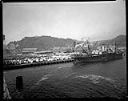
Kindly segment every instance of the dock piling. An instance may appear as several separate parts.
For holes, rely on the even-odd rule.
[[[23,89],[23,80],[22,76],[17,76],[16,79],[16,88],[19,92],[20,91]]]

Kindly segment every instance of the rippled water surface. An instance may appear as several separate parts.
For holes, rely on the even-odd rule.
[[[84,65],[84,64],[73,65],[73,63],[68,63],[51,65],[36,67],[20,69],[15,70],[5,71],[4,74],[10,93],[11,96],[15,98],[17,96],[16,91],[16,84],[15,86],[16,80],[16,76],[21,75],[23,76],[24,88],[22,92],[20,93],[22,94],[24,98],[63,98],[68,97],[79,98],[88,97],[86,98],[99,97],[105,97],[122,98],[127,95],[126,94],[126,60],[124,56],[124,59],[109,62],[105,63],[100,63]]]

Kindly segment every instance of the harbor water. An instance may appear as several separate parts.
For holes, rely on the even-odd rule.
[[[4,70],[4,75],[10,94],[12,98],[16,98],[17,94],[16,85],[16,77],[19,76],[23,76],[23,90],[21,91],[21,95],[25,98],[93,98],[106,97],[119,98],[124,98],[126,95],[126,57],[123,58],[123,59],[102,63],[84,64],[80,64],[74,65],[72,62],[68,63],[54,64],[50,65],[38,66],[20,69],[5,71]]]

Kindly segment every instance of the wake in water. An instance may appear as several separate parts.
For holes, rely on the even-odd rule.
[[[96,84],[101,82],[103,80],[107,81],[111,83],[115,83],[115,80],[114,80],[110,78],[105,77],[97,75],[90,74],[88,75],[83,75],[73,77],[75,78],[84,78],[88,79],[92,81],[92,83]]]
[[[54,76],[56,76],[50,73],[45,75],[35,84],[31,90],[40,88],[41,90],[42,88],[41,92],[46,92],[46,95],[49,88],[50,89],[49,92],[51,96],[51,90],[53,90],[54,89],[55,91],[62,92],[67,95],[74,98],[76,97],[80,98],[89,97],[108,97],[121,98],[126,95],[125,94],[121,89],[123,88],[121,86],[120,88],[117,81],[107,77],[105,77],[98,75],[91,74],[85,75],[79,75],[76,73],[72,73],[68,75],[64,76],[65,77],[61,80],[58,79],[54,81],[52,77]],[[48,82],[43,82],[43,84],[39,85],[41,81],[47,80],[48,79],[52,82],[46,83]],[[34,90],[36,91],[40,94],[38,95],[43,94],[37,91],[39,90]],[[52,85],[48,87],[47,86],[47,85]],[[85,79],[85,81],[83,80],[81,79]],[[75,80],[73,79],[74,77],[75,79]],[[57,82],[57,86],[56,84]]]
[[[64,68],[62,67],[58,67],[58,69]]]
[[[35,85],[39,85],[39,84],[41,81],[49,79],[50,76],[53,76],[51,75],[59,69],[62,69],[64,67],[58,67],[55,71],[49,74],[44,75]]]
[[[46,80],[50,77],[48,76],[51,76],[51,74],[47,74],[43,76],[35,85],[39,85],[40,82],[44,80]]]
[[[90,85],[85,87],[90,89],[94,92],[96,92],[96,94],[100,94],[104,96],[106,96],[120,98],[125,96],[125,90],[123,89],[126,89],[122,87],[124,86],[122,85],[116,80],[111,79],[111,78],[101,76],[99,75],[90,74],[86,75],[78,75],[73,78],[79,78],[79,82],[81,81],[81,77],[83,79],[85,79],[85,83],[89,84]],[[91,92],[90,90],[88,91]]]

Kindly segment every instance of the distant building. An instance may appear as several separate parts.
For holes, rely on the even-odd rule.
[[[36,54],[40,54],[38,55],[46,54],[50,54],[54,52],[48,50],[46,51],[38,51],[33,53]]]
[[[51,50],[53,50],[53,52],[66,52],[72,49],[72,47],[55,47]]]
[[[118,49],[122,51],[123,52],[127,51],[126,50],[126,47],[119,47]]]
[[[33,53],[37,51],[37,48],[23,48],[22,50],[22,54],[26,54]]]
[[[59,52],[60,51],[60,47],[55,47],[51,50],[53,50],[53,52]]]

